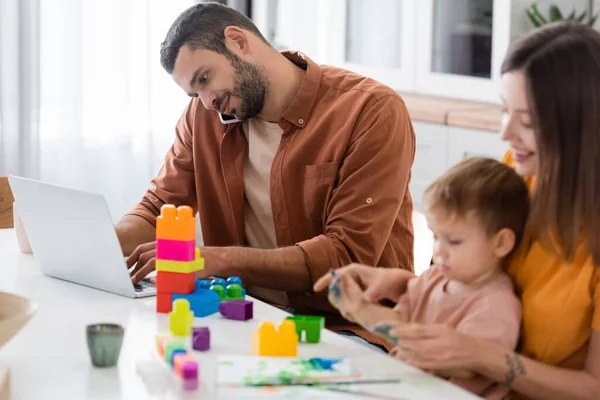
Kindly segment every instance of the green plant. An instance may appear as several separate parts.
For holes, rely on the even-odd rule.
[[[539,10],[536,2],[533,3],[525,10],[530,21],[536,28],[552,22],[565,20],[574,21],[591,26],[595,23],[598,15],[593,13],[593,1],[589,1],[587,10],[582,12],[579,14],[574,10],[566,16],[562,13],[559,7],[555,5],[551,5],[549,9],[549,15],[545,17]]]

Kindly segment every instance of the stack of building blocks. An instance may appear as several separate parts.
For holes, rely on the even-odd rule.
[[[192,346],[194,350],[201,351],[205,351],[210,349],[210,331],[208,327],[193,327],[192,330]]]
[[[288,320],[284,320],[277,331],[274,324],[270,322],[265,322],[260,325],[257,331],[253,333],[252,351],[254,355],[263,356],[274,356],[293,357],[297,356],[298,338],[294,321]]]
[[[253,318],[253,302],[245,300],[229,300],[221,303],[219,307],[219,312],[224,316],[229,319],[235,320],[242,321],[248,320]]]
[[[303,337],[302,333],[304,332],[304,341],[308,343],[320,343],[320,338],[321,332],[324,328],[325,322],[325,318],[321,316],[313,316],[296,315],[285,318],[288,320],[294,321],[296,326],[296,330],[299,340],[302,341]]]
[[[179,296],[193,294],[196,289],[196,283],[195,272],[204,268],[204,261],[196,245],[196,222],[192,209],[188,206],[181,206],[177,208],[173,205],[167,204],[161,208],[161,215],[156,218],[156,265],[157,275],[156,279],[157,295],[157,313],[167,313],[171,311],[173,301]]]
[[[180,299],[173,303],[173,311],[169,313],[169,319],[171,335],[158,335],[156,341],[157,350],[159,355],[170,368],[174,369],[176,374],[183,381],[183,390],[195,390],[198,386],[198,365],[196,359],[187,353],[184,337],[191,334],[191,325],[193,321],[193,315],[189,308],[189,301]]]

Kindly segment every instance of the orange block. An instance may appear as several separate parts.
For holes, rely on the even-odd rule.
[[[158,293],[167,293],[188,294],[194,292],[196,283],[195,272],[183,273],[162,271],[158,270],[156,278],[156,288]]]
[[[177,208],[174,205],[166,204],[161,207],[161,215],[156,218],[156,239],[162,239],[186,241],[196,240],[196,221],[191,207],[187,206],[181,206]]]
[[[275,326],[270,322],[265,322],[260,325],[257,331],[254,332],[252,340],[252,351],[254,355],[263,356],[276,356],[293,357],[297,356],[298,339],[295,322],[288,320],[284,320],[280,326],[278,331],[275,330]]]

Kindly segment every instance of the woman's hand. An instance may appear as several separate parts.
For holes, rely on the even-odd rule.
[[[354,280],[363,292],[363,296],[366,301],[373,303],[386,299],[396,302],[401,295],[405,292],[408,281],[415,276],[409,271],[393,268],[380,268],[356,264],[349,265],[335,270],[335,276],[329,273],[321,277],[315,284],[313,289],[316,292],[322,291],[329,286],[334,276],[336,277],[348,276]]]

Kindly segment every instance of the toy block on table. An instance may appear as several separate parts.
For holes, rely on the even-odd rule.
[[[156,271],[162,271],[178,273],[190,273],[205,269],[204,268],[204,260],[201,256],[200,252],[197,247],[195,250],[195,259],[192,261],[174,261],[168,260],[156,259],[155,266]]]
[[[190,309],[192,310],[194,317],[204,317],[218,312],[220,301],[219,297],[214,291],[203,289],[199,289],[197,284],[196,291],[190,294],[173,294],[172,297],[174,301],[178,299],[184,299],[188,301],[190,305]]]
[[[196,287],[196,278],[194,272],[182,273],[162,271],[158,271],[156,277],[156,287],[157,293],[169,293],[188,294],[194,292]]]
[[[294,357],[297,355],[298,339],[294,322],[289,320],[284,320],[277,332],[272,322],[265,322],[260,325],[258,329],[253,335],[253,354],[260,356],[275,356]]]
[[[192,346],[194,350],[201,351],[205,351],[210,349],[210,331],[208,327],[193,327],[192,330]]]
[[[169,360],[169,364],[170,366],[174,366],[174,362],[175,356],[180,354],[185,355],[187,354],[187,350],[182,348],[177,348],[172,351]]]
[[[156,309],[157,313],[168,313],[172,311],[172,301],[173,301],[171,293],[161,292],[157,292],[156,299]]]
[[[178,354],[174,357],[174,361],[173,365],[176,375],[183,379],[198,378],[197,373],[197,367],[195,376],[189,373],[193,371],[189,369],[186,370],[185,366],[189,363],[197,365],[197,361],[195,359],[193,355],[187,354]]]
[[[232,301],[222,302],[219,307],[219,310],[222,315],[229,319],[243,321],[248,320],[253,318],[253,302],[244,300],[230,300]]]
[[[196,221],[190,206],[184,206],[176,207],[170,204],[166,204],[161,207],[161,215],[156,218],[156,239],[163,239],[185,241],[189,241],[196,240]]]
[[[220,296],[221,301],[240,300],[245,300],[246,290],[242,288],[242,280],[238,277],[232,276],[226,280],[221,278],[217,278],[213,279],[210,283],[210,289],[216,292]]]
[[[164,351],[162,355],[163,358],[165,362],[169,363],[171,359],[172,352],[175,350],[180,349],[185,349],[185,344],[182,338],[173,338],[172,339],[164,341]]]
[[[160,357],[164,357],[165,348],[166,344],[167,343],[172,340],[176,338],[175,337],[169,334],[161,334],[156,336],[156,348],[158,353]]]
[[[194,240],[189,240],[185,241],[181,240],[157,239],[156,244],[156,259],[185,262],[195,260],[196,248],[196,241],[194,237]]]
[[[169,314],[169,323],[171,332],[175,336],[190,336],[194,315],[190,308],[190,304],[188,300],[179,298],[173,300],[173,310]]]
[[[319,343],[320,341],[321,332],[324,328],[325,324],[325,318],[321,316],[312,316],[296,315],[285,318],[288,320],[294,321],[296,325],[296,331],[299,339],[301,342],[303,337],[302,332],[304,332],[304,341],[310,343]]]

